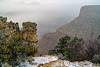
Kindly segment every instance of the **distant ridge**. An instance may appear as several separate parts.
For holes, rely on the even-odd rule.
[[[64,25],[57,29],[58,30],[54,33],[49,33],[44,35],[39,41],[39,45],[41,45],[39,48],[41,49],[40,53],[45,54],[47,54],[48,50],[54,49],[53,48],[57,43],[59,39],[60,38],[65,35],[74,36],[78,36],[76,37],[83,38],[85,40],[91,40],[97,38],[97,37],[100,33],[100,5],[90,5],[88,6],[84,6],[80,9],[80,13],[78,17],[76,18],[71,22]],[[43,46],[44,49],[42,49]],[[59,35],[57,34],[60,33]]]
[[[67,34],[72,36],[76,36],[80,37],[84,39],[89,39],[93,38],[93,39],[97,37],[100,33],[100,5],[96,5],[98,6],[94,5],[96,6],[92,5],[90,6],[85,6],[81,8],[80,12],[79,17],[78,17],[71,22],[65,25],[64,25],[58,29],[57,28],[57,32],[62,32],[63,34]]]

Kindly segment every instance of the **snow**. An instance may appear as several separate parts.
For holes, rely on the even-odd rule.
[[[34,61],[32,61],[33,64],[32,65],[27,62],[27,61],[23,63],[20,64],[21,67],[38,67],[38,65],[43,64],[44,64],[54,61],[58,60],[58,57],[54,56],[44,55],[46,56],[37,57],[33,57]]]
[[[40,64],[46,65],[46,64],[50,65],[51,67],[100,67],[99,65],[98,66],[88,61],[81,61],[81,62],[77,61],[75,62],[66,61],[66,60],[60,60],[60,59],[59,60],[57,56],[49,56],[50,55],[40,56],[40,57],[33,57],[32,60],[34,59],[34,61],[33,60],[31,64],[27,60],[25,62],[22,62],[19,67],[38,67]],[[2,67],[8,67],[8,65],[7,64],[4,64]],[[9,67],[10,67],[10,66]],[[41,67],[42,67],[42,66]]]
[[[88,61],[84,61],[78,62],[79,61],[75,62],[64,61],[65,66],[68,67],[93,67],[93,63],[92,63]]]
[[[37,67],[41,64],[43,64],[44,65],[49,63],[52,62],[54,63],[50,65],[52,65],[52,67],[56,67],[58,65],[59,66],[60,64],[61,66],[61,67],[98,67],[100,66],[93,66],[93,63],[92,63],[88,61],[84,61],[78,62],[79,61],[73,62],[68,61],[64,60],[60,60],[62,61],[60,63],[58,57],[54,56],[44,55],[46,56],[34,57],[33,56],[34,61],[32,61],[32,65],[30,64],[28,64],[30,63],[26,61],[26,62],[20,64],[20,67]],[[58,62],[56,63],[52,61],[54,61]],[[64,66],[62,66],[62,65],[64,64]]]
[[[50,56],[46,55],[44,56],[40,57],[36,57],[32,58],[34,59],[33,63],[41,64],[45,64],[50,62],[58,60],[58,57],[54,56]]]

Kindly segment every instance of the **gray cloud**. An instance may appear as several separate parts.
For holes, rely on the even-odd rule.
[[[0,1],[4,1],[5,0],[0,0]]]
[[[23,21],[34,21],[38,23],[39,30],[39,34],[41,34],[41,35],[47,32],[51,32],[54,31],[60,26],[68,22],[75,17],[79,15],[78,14],[80,10],[81,6],[86,5],[92,4],[96,5],[94,4],[99,4],[100,2],[100,0],[69,0],[71,1],[67,0],[0,0],[0,15],[6,16],[8,17],[8,21],[9,20],[19,21],[21,25],[22,20]]]

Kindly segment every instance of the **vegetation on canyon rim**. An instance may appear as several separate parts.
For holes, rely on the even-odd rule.
[[[19,64],[21,62],[18,62],[24,59],[25,61],[25,57],[26,58],[30,56],[33,56],[37,51],[38,50],[34,47],[33,49],[33,45],[28,44],[30,45],[23,45],[21,42],[21,38],[19,36],[15,35],[13,39],[10,40],[12,41],[6,42],[5,41],[1,43],[0,50],[0,61],[4,63],[4,62],[8,62],[9,64],[14,66]],[[23,59],[22,59],[22,58],[23,58]]]
[[[61,59],[65,59],[71,61],[81,61],[86,60],[96,63],[100,63],[100,36],[97,36],[99,37],[95,40],[86,42],[82,39],[77,37],[71,37],[66,35],[66,36],[61,38],[60,40],[59,38],[59,41],[55,48],[53,49],[55,50],[50,50],[49,53],[51,55],[57,55],[61,57]]]
[[[25,60],[29,57],[34,57],[34,56],[37,52],[37,44],[36,46],[37,42],[37,38],[36,31],[37,30],[36,28],[36,24],[31,22],[24,22],[23,24],[23,28],[21,31],[19,28],[18,23],[15,23],[11,21],[9,22],[7,22],[7,18],[5,17],[0,17],[0,63],[1,63],[0,65],[4,64],[2,63],[7,63],[11,65],[13,67],[14,67],[20,64],[20,62]]]

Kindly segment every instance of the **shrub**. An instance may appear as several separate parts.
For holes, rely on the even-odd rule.
[[[100,65],[100,55],[94,55],[93,59],[91,61],[94,63],[99,63]]]
[[[72,38],[68,36],[64,36],[66,37],[61,37],[63,38],[59,39],[59,41],[55,48],[53,49],[55,50],[50,50],[49,53],[52,54],[57,54],[57,55],[61,54],[64,58],[65,59],[71,61],[80,60],[80,52],[79,52],[81,49],[81,45],[83,44],[83,40],[79,38],[75,37]]]

